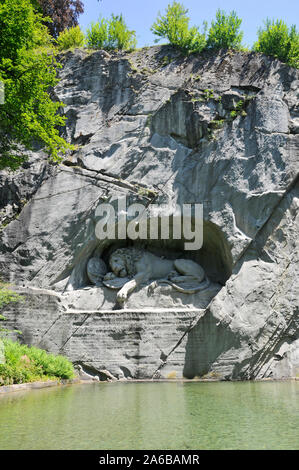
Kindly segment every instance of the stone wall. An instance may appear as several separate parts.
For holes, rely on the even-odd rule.
[[[223,51],[183,57],[170,46],[148,48],[131,53],[89,53],[79,50],[62,54],[61,80],[55,90],[56,98],[64,102],[68,119],[65,136],[79,147],[59,165],[48,164],[41,152],[31,153],[25,167],[15,174],[0,172],[0,208],[3,225],[0,237],[0,268],[2,278],[27,295],[27,301],[6,309],[10,325],[23,331],[23,340],[69,356],[73,361],[95,371],[102,367],[119,377],[151,378],[156,374],[166,378],[171,373],[190,378],[209,375],[224,379],[278,378],[298,375],[298,191],[297,182],[299,151],[298,71],[261,54]],[[102,202],[116,204],[117,198],[126,196],[130,203],[177,205],[203,203],[204,237],[202,250],[187,254],[174,239],[143,243],[144,248],[160,255],[187,257],[201,264],[213,284],[211,291],[190,296],[174,294],[170,287],[160,288],[151,296],[146,285],[135,291],[124,310],[117,310],[114,292],[91,286],[87,274],[87,261],[94,256],[106,256],[116,246],[113,241],[100,242],[96,237],[97,207]],[[132,240],[124,240],[123,246],[133,246]]]

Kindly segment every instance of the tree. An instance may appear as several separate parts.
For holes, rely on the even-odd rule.
[[[291,66],[299,68],[299,35],[294,24],[290,28],[281,20],[276,21],[268,19],[265,22],[265,27],[258,30],[258,40],[254,45],[254,50],[277,58],[284,62],[288,63]]]
[[[196,26],[189,28],[190,19],[187,15],[188,11],[183,5],[175,1],[173,3],[168,5],[165,15],[159,14],[156,22],[152,25],[151,30],[154,34],[160,38],[165,38],[173,45],[188,53],[201,51],[206,45],[205,34],[200,33]]]
[[[61,51],[70,49],[83,47],[85,43],[85,38],[84,34],[81,30],[79,25],[70,28],[65,30],[58,35],[57,42],[57,48]]]
[[[57,38],[59,34],[67,28],[70,28],[78,25],[78,16],[84,12],[84,8],[83,4],[81,0],[32,0],[33,4],[39,9],[43,16],[51,19],[51,22],[46,22],[51,35],[55,38]]]
[[[223,10],[218,9],[216,13],[216,21],[211,21],[211,26],[208,33],[207,46],[214,49],[219,49],[223,48],[228,49],[240,49],[243,36],[243,32],[240,31],[240,27],[243,19],[238,18],[236,12],[232,11],[228,16]]]
[[[136,36],[135,31],[129,30],[122,15],[112,15],[110,19],[101,18],[97,23],[92,23],[86,34],[88,47],[95,49],[115,50],[132,49],[136,48]]]
[[[5,103],[0,106],[0,169],[8,167],[15,169],[26,159],[19,148],[24,147],[31,149],[34,142],[42,143],[53,160],[59,160],[61,154],[72,147],[59,135],[58,126],[65,126],[65,119],[61,114],[62,103],[53,101],[50,96],[49,89],[57,83],[57,70],[59,66],[50,47],[51,43],[47,29],[43,22],[43,17],[34,10],[30,0],[4,0],[0,5],[0,78],[5,86]]]

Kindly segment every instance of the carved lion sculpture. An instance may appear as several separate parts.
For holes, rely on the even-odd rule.
[[[149,281],[157,281],[151,283],[150,288],[153,289],[160,283],[166,283],[171,285],[177,290],[184,293],[192,294],[200,291],[206,288],[210,284],[202,267],[198,264],[191,260],[182,259],[170,260],[159,257],[149,252],[133,248],[122,248],[117,250],[110,256],[109,263],[112,271],[104,276],[103,283],[107,287],[115,289],[120,289],[117,295],[117,299],[120,304],[124,303],[130,294],[136,287]]]

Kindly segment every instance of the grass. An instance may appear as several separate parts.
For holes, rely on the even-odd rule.
[[[5,352],[5,363],[0,365],[0,385],[7,385],[25,383],[42,380],[73,379],[75,375],[72,363],[65,357],[48,353],[44,350],[21,344],[6,338],[3,340]]]

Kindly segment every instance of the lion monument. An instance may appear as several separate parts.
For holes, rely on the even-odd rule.
[[[178,291],[187,294],[194,294],[208,287],[209,281],[202,267],[194,261],[186,259],[178,259],[172,260],[157,256],[145,250],[130,247],[118,249],[111,254],[109,260],[111,272],[102,275],[102,283],[109,288],[119,290],[117,297],[118,304],[124,304],[130,294],[139,286],[151,282],[149,287],[151,291],[160,284],[169,284]]]

